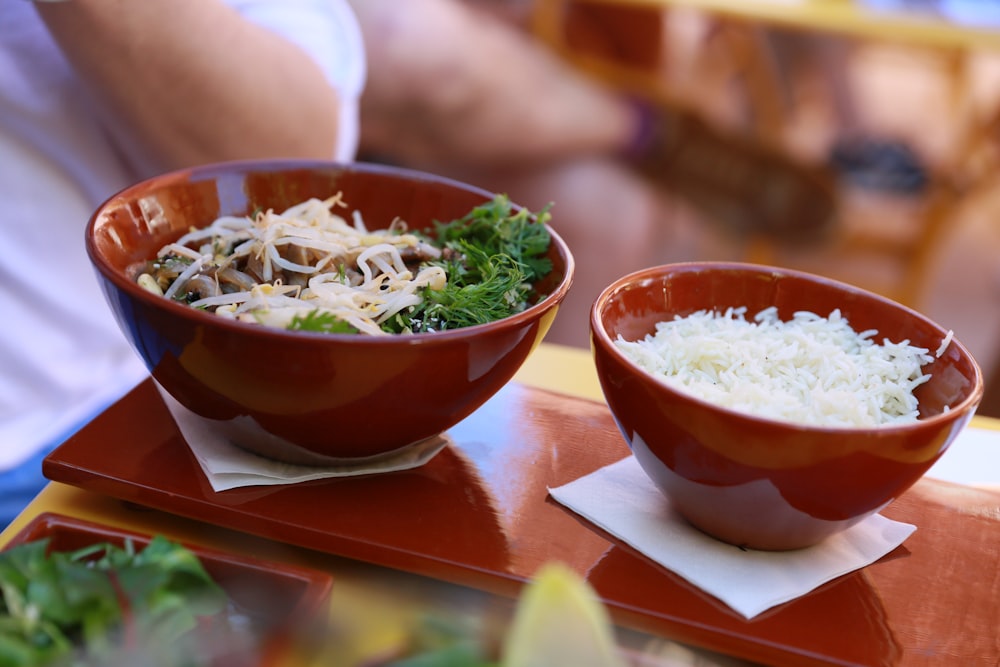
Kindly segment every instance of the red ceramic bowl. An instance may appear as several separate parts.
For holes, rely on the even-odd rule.
[[[162,388],[181,404],[241,446],[275,458],[302,464],[374,458],[443,432],[471,413],[508,382],[546,333],[571,284],[574,262],[563,240],[553,232],[549,256],[555,268],[536,287],[540,299],[525,311],[496,322],[443,332],[380,337],[293,332],[232,321],[154,295],[135,284],[126,271],[132,264],[154,257],[159,249],[193,227],[202,227],[224,214],[245,215],[259,208],[281,210],[311,197],[325,198],[342,191],[350,210],[360,210],[369,229],[383,229],[399,216],[414,229],[432,229],[432,222],[456,219],[494,196],[486,191],[432,175],[375,165],[288,161],[226,163],[166,174],[135,185],[110,198],[95,212],[86,230],[86,247],[110,305],[123,332]]]
[[[632,342],[654,332],[656,323],[705,309],[718,311],[745,306],[748,316],[775,305],[782,320],[790,319],[795,311],[806,310],[825,317],[838,307],[856,331],[876,329],[879,335],[936,351],[948,331],[909,308],[859,288],[803,272],[747,264],[706,262],[677,264],[650,268],[622,277],[601,293],[591,311],[591,340],[597,371],[607,403],[638,462],[683,517],[705,532],[727,542],[751,548],[775,550],[807,547],[851,526],[886,506],[913,484],[938,459],[973,415],[983,393],[983,377],[973,357],[955,340],[940,357],[923,369],[933,377],[916,390],[921,417],[914,423],[873,428],[810,427],[753,416],[706,402],[670,387],[629,360],[613,343],[620,336]]]

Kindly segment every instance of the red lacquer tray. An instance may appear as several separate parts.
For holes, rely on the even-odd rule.
[[[276,487],[256,487],[213,493],[151,381],[147,380],[50,455],[43,471],[51,479],[135,503],[281,541],[510,596],[546,561],[563,560],[589,579],[619,623],[746,659],[774,665],[996,665],[1000,659],[997,635],[1000,616],[1000,494],[924,479],[884,511],[885,516],[919,526],[905,544],[878,562],[748,621],[549,499],[546,488],[561,485],[629,454],[605,405],[512,383],[449,433],[455,443],[419,470]]]

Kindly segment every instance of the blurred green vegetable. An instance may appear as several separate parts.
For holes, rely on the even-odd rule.
[[[201,617],[219,613],[227,607],[228,596],[211,578],[191,550],[157,536],[139,553],[130,540],[121,547],[105,542],[69,552],[49,552],[49,540],[40,540],[20,545],[0,553],[0,667],[112,665],[187,666],[198,665],[194,643],[183,641]]]

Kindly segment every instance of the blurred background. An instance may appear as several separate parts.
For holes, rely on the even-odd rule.
[[[1000,415],[1000,198],[997,148],[1000,132],[1000,4],[988,2],[865,0],[426,0],[393,6],[393,21],[366,18],[380,2],[358,0],[370,54],[370,82],[363,105],[362,158],[426,168],[511,195],[515,201],[536,208],[553,201],[553,226],[570,241],[578,260],[578,280],[549,341],[586,347],[586,311],[601,286],[617,276],[652,263],[704,259],[743,260],[798,268],[850,282],[908,304],[950,329],[973,352],[987,377],[988,392],[979,414]],[[457,57],[467,71],[473,69],[480,43],[485,51],[501,30],[516,30],[525,41],[498,47],[481,74],[497,90],[510,86],[509,105],[522,112],[556,102],[564,92],[554,83],[547,90],[519,93],[514,82],[525,84],[535,73],[525,54],[536,49],[559,61],[566,74],[545,63],[564,82],[578,75],[630,99],[648,112],[660,161],[653,164],[653,196],[616,171],[582,167],[593,154],[566,157],[562,171],[538,168],[548,157],[489,169],[489,155],[469,148],[467,159],[427,151],[397,151],[378,131],[381,50],[389,34],[404,38],[402,13],[422,11],[440,19],[457,4],[469,13],[466,23],[454,22],[452,35],[481,32]],[[829,226],[803,220],[823,206],[776,209],[804,225],[767,227],[733,215],[733,208],[753,209],[762,184],[770,178],[775,159],[785,168],[826,179],[832,201]],[[452,119],[452,129],[475,129],[480,109],[470,108]],[[506,131],[519,142],[517,121],[511,127],[480,131],[485,145]],[[414,110],[399,131],[425,132],[416,106],[401,105]],[[442,81],[463,81],[462,74],[441,69]],[[577,108],[587,112],[586,97],[577,96]],[[715,196],[732,183],[725,203]],[[633,161],[649,177],[648,161]],[[656,202],[639,206],[645,196]]]

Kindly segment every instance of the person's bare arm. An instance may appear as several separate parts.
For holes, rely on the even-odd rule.
[[[145,169],[167,169],[229,159],[280,157],[330,158],[334,153],[338,119],[338,97],[318,66],[301,48],[247,20],[218,0],[74,0],[68,2],[36,4],[37,10],[62,49],[112,121],[126,151],[134,161],[141,157]]]
[[[368,83],[362,99],[362,147],[392,157],[429,166],[439,163],[506,165],[563,158],[567,155],[624,151],[637,132],[637,113],[619,94],[584,76],[539,44],[532,36],[486,12],[477,11],[458,0],[351,0],[364,32],[368,61]]]

